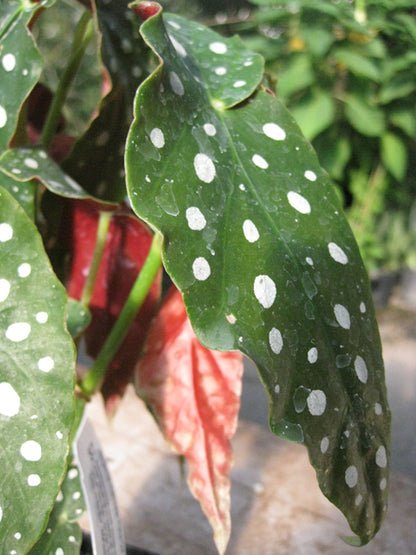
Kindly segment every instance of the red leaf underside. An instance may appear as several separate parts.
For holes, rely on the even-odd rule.
[[[222,352],[209,350],[200,344],[193,331],[180,292],[173,286],[158,313],[147,340],[144,355],[137,368],[136,379],[138,393],[150,407],[165,437],[178,453],[185,457],[189,465],[188,483],[193,494],[198,499],[214,530],[214,539],[220,552],[224,552],[230,533],[230,481],[228,476],[232,465],[232,450],[229,442],[236,429],[240,403],[242,368],[242,355],[237,352]]]
[[[133,285],[146,259],[152,240],[152,234],[139,220],[126,212],[116,212],[112,217],[100,266],[94,288],[90,306],[92,319],[85,336],[87,354],[93,358],[97,356],[122,309]],[[130,328],[123,343],[113,359],[107,372],[101,389],[106,405],[107,412],[112,414],[131,379],[160,296],[161,273],[158,274],[143,305]],[[70,201],[67,223],[70,239],[71,262],[67,288],[70,297],[80,300],[94,251],[100,210],[107,209],[104,205],[90,201]]]

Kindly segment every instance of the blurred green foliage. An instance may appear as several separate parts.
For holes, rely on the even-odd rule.
[[[416,169],[416,3],[412,0],[251,0],[252,11],[235,12],[216,25],[226,33],[238,32],[249,47],[261,53],[266,59],[268,72],[276,82],[276,93],[286,104],[317,151],[320,160],[344,198],[347,213],[369,270],[386,269],[415,265],[416,235],[412,214],[415,210]]]

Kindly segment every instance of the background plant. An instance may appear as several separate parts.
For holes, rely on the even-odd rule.
[[[414,235],[407,223],[414,201],[415,182],[416,122],[415,90],[416,84],[416,23],[413,1],[349,1],[252,0],[247,10],[247,2],[225,14],[218,27],[223,33],[238,32],[249,47],[265,56],[267,71],[275,78],[277,94],[290,109],[306,137],[311,140],[321,163],[338,187],[366,264],[370,270],[389,269],[412,264],[408,256],[415,248]],[[398,218],[402,221],[403,234],[398,235],[392,230]],[[396,245],[395,254],[385,245],[392,242],[393,233]]]
[[[138,393],[150,407],[164,435],[189,464],[188,482],[211,523],[219,552],[225,551],[230,531],[229,506],[230,439],[236,426],[241,388],[242,352],[255,362],[270,399],[270,425],[277,435],[306,444],[323,493],[345,512],[358,544],[368,542],[378,529],[386,509],[389,449],[389,417],[380,347],[369,283],[355,242],[331,184],[293,118],[265,85],[263,59],[235,37],[226,39],[198,23],[170,14],[162,15],[159,4],[97,1],[80,10],[64,68],[42,73],[43,61],[30,32],[53,7],[54,1],[32,2],[9,1],[0,7],[0,68],[5,85],[0,90],[0,235],[2,264],[0,280],[1,352],[0,412],[4,444],[0,523],[5,551],[42,553],[45,548],[76,553],[81,538],[76,519],[82,507],[62,501],[75,486],[70,449],[85,403],[97,390],[102,392],[108,412],[113,412],[128,383],[135,378]],[[66,101],[85,54],[102,61],[101,102],[85,128],[89,108]],[[93,362],[89,370],[75,374],[75,349],[82,337]],[[175,285],[161,291],[162,263]],[[84,70],[96,80],[98,74],[93,64]],[[86,99],[92,106],[98,87]]]

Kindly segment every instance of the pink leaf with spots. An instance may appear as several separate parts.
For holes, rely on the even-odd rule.
[[[177,289],[172,287],[165,299],[150,332],[145,349],[145,355],[138,365],[136,379],[138,393],[150,407],[165,437],[178,453],[185,457],[189,465],[188,484],[193,494],[199,501],[213,529],[215,542],[220,553],[224,553],[230,534],[230,485],[229,474],[232,464],[232,450],[229,442],[236,429],[240,401],[242,370],[242,355],[237,352],[222,352],[209,350],[201,345],[193,332],[181,295]]]

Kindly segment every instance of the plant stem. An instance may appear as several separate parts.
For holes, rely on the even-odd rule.
[[[120,314],[95,361],[91,368],[82,380],[80,386],[83,393],[88,397],[92,395],[101,383],[107,368],[109,364],[120,347],[133,321],[141,307],[161,266],[161,236],[156,232],[146,260],[131,290],[128,298]]]
[[[113,213],[110,211],[101,211],[99,217],[97,232],[96,243],[88,275],[85,283],[80,301],[82,305],[86,308],[89,306],[93,292],[94,287],[105,246],[109,227]]]
[[[75,30],[73,46],[68,63],[60,79],[50,107],[47,116],[41,137],[40,142],[46,150],[50,145],[58,125],[61,112],[64,104],[71,84],[76,74],[84,54],[89,41],[92,36],[92,24],[91,19],[92,15],[90,11],[86,10],[80,19]]]

